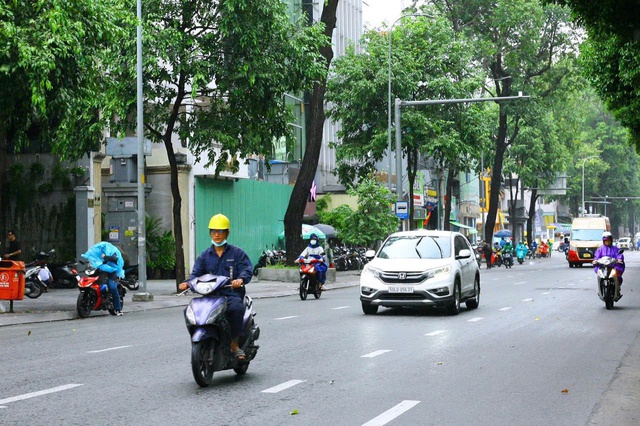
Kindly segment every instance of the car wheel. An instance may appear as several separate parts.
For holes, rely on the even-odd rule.
[[[474,282],[474,298],[466,301],[466,307],[469,309],[474,309],[478,308],[479,304],[480,296],[480,281],[479,276],[476,276]]]
[[[373,305],[369,303],[364,303],[363,301],[362,306],[363,313],[369,315],[373,315],[377,313],[378,309],[378,307],[377,305]]]
[[[456,280],[453,287],[453,300],[449,307],[449,314],[452,315],[458,315],[460,311],[460,285],[459,281]]]

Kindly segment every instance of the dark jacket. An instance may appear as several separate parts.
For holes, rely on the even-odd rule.
[[[196,260],[190,276],[188,280],[207,274],[219,275],[229,277],[233,279],[241,278],[245,285],[249,283],[253,275],[253,267],[248,255],[240,248],[226,243],[224,251],[220,258],[216,252],[215,248],[211,246],[203,252],[200,255]],[[241,293],[244,296],[244,286]]]

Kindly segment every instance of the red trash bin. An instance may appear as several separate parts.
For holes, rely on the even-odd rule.
[[[25,263],[21,261],[1,260],[0,263],[0,300],[23,300],[25,289]]]

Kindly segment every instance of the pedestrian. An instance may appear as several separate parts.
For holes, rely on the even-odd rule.
[[[483,254],[485,258],[486,264],[487,269],[491,269],[492,265],[492,260],[491,262],[492,256],[492,252],[493,252],[490,244],[486,241],[485,241],[482,247]]]
[[[9,259],[15,261],[22,261],[22,253],[20,244],[16,237],[16,236],[13,230],[9,230],[7,234],[9,239],[9,244],[7,253],[5,253],[4,258]]]
[[[225,296],[227,303],[226,313],[230,323],[232,340],[230,348],[231,353],[239,360],[244,360],[247,356],[240,347],[238,342],[242,329],[244,309],[245,285],[249,283],[253,275],[253,266],[247,254],[240,248],[227,243],[227,239],[230,233],[230,221],[224,214],[216,214],[209,221],[209,234],[211,238],[212,245],[203,252],[196,260],[191,274],[187,281],[208,274],[229,277],[231,284],[231,288],[222,290],[219,294]],[[184,282],[179,285],[179,290],[184,292],[188,287],[188,283]]]

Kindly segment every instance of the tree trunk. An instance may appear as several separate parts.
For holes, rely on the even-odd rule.
[[[535,206],[538,196],[538,190],[535,188],[531,190],[531,194],[530,203],[528,211],[527,236],[527,242],[530,246],[535,238],[533,228],[535,224],[535,214],[536,216]]]
[[[455,172],[455,168],[450,165],[447,172],[447,176],[446,189],[445,193],[446,195],[446,199],[444,207],[443,219],[443,230],[450,231],[451,229],[450,223],[452,196],[453,181]]]
[[[494,163],[491,172],[491,181],[490,192],[489,209],[486,220],[485,229],[485,241],[492,241],[497,215],[501,185],[501,180],[504,157],[507,145],[507,115],[501,102],[499,105],[499,126],[495,144],[495,154]]]
[[[170,166],[170,184],[173,202],[172,214],[173,218],[173,232],[176,245],[175,258],[176,291],[178,291],[178,285],[185,280],[184,237],[183,238],[181,215],[182,200],[179,188],[179,184],[177,164],[171,138],[170,132],[164,142]]]
[[[284,219],[285,235],[287,258],[287,264],[293,265],[295,260],[303,249],[304,245],[301,235],[301,229],[304,212],[310,189],[317,169],[322,143],[323,130],[325,118],[324,103],[326,88],[326,77],[321,82],[315,82],[309,103],[308,111],[310,118],[310,123],[307,129],[307,143],[299,174],[293,189]],[[325,2],[320,21],[325,24],[324,34],[329,38],[329,43],[319,49],[326,62],[327,71],[333,58],[333,52],[331,42],[333,31],[336,25],[336,13],[339,0],[329,0]]]
[[[0,232],[4,232],[0,235],[6,235],[7,227],[8,227],[7,220],[9,210],[4,201],[3,196],[6,184],[7,166],[7,159],[8,155],[7,150],[7,139],[5,131],[0,131]]]

